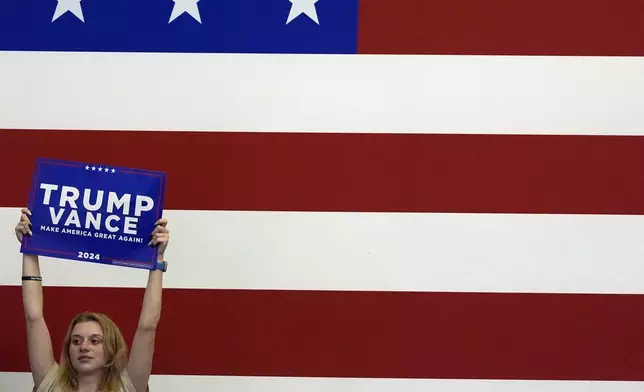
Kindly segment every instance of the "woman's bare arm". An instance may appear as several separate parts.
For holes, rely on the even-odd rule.
[[[55,362],[50,334],[44,319],[43,310],[43,297],[42,282],[37,280],[22,280],[22,295],[26,324],[27,333],[28,353],[34,383],[37,388]],[[22,275],[41,277],[38,255],[23,254],[22,267]],[[23,209],[20,222],[15,229],[18,240],[22,242],[24,235],[31,235],[31,223],[29,218],[31,214],[28,209]]]
[[[137,329],[133,341],[130,355],[128,363],[128,373],[135,387],[138,392],[146,392],[151,372],[157,325],[160,319],[162,303],[162,285],[163,271],[155,270],[149,272],[148,279],[143,301],[142,308]],[[169,232],[167,228],[167,221],[163,219],[159,221],[153,233],[153,238],[149,244],[159,247],[158,255],[159,261],[163,261],[165,249],[169,240]]]

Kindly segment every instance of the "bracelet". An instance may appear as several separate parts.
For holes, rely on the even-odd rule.
[[[42,281],[42,277],[40,276],[22,276],[22,281],[31,280],[38,281]]]
[[[168,265],[167,261],[157,261],[156,265],[155,266],[152,270],[161,270],[162,272],[166,272],[167,270],[167,265]]]

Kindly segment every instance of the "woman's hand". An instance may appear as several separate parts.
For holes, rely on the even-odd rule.
[[[169,230],[167,227],[167,219],[159,219],[155,224],[156,226],[154,230],[151,235],[151,239],[149,243],[150,246],[157,247],[158,245],[158,254],[163,256],[169,242],[170,236]]]
[[[25,235],[32,236],[32,227],[30,219],[31,213],[29,209],[23,208],[21,211],[21,218],[19,222],[15,228],[15,233],[18,240],[21,244]]]

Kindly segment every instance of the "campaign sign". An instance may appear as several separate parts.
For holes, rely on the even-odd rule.
[[[28,206],[32,214],[31,218],[33,235],[24,237],[20,252],[66,259],[146,269],[152,269],[157,263],[157,249],[148,245],[156,221],[162,217],[165,188],[165,174],[161,172],[118,167],[93,163],[83,163],[46,159],[37,159]]]

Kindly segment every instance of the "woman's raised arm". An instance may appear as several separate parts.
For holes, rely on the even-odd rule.
[[[43,315],[43,294],[38,255],[22,254],[22,298],[26,322],[28,353],[34,384],[37,389],[55,362],[50,334]],[[21,210],[21,219],[15,229],[17,238],[21,242],[25,235],[31,235],[31,212],[27,208]]]
[[[137,328],[134,336],[128,363],[127,371],[131,380],[138,392],[145,392],[147,388],[152,366],[157,325],[160,319],[162,303],[162,282],[163,272],[159,270],[154,270],[149,272],[147,284],[143,300],[142,308]],[[158,260],[163,262],[165,250],[169,241],[169,231],[167,228],[167,220],[162,219],[157,222],[156,227],[152,234],[150,245],[158,247]]]

